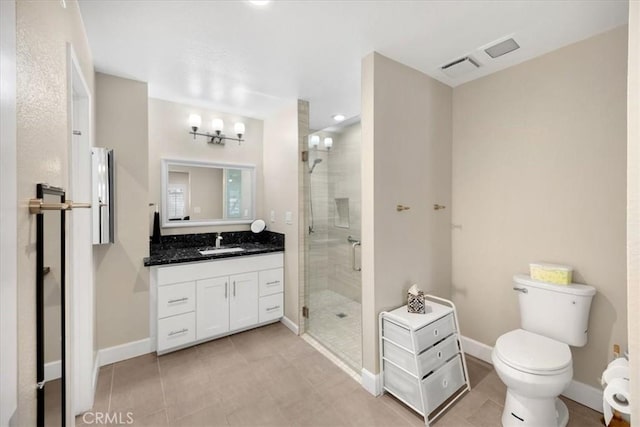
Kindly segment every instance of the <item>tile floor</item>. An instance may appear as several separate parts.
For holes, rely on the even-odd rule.
[[[360,373],[362,365],[361,334],[361,304],[331,290],[325,289],[311,292],[308,301],[310,313],[306,332],[325,346],[353,369]],[[337,316],[342,314],[346,316]]]
[[[423,426],[423,420],[388,394],[375,398],[344,372],[330,362],[302,339],[294,335],[280,322],[159,357],[150,354],[100,368],[94,412],[107,412],[112,415],[121,414],[121,425],[127,424],[126,411],[132,412],[133,425],[144,426]],[[490,366],[469,356],[468,364],[472,390],[433,425],[438,427],[499,426],[505,388]],[[570,427],[599,426],[600,414],[565,398],[570,411]],[[76,425],[83,425],[83,417],[78,415]],[[86,421],[90,424],[93,415],[88,414]]]

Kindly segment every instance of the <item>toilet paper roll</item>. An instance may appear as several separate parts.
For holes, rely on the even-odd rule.
[[[608,426],[613,416],[613,409],[623,414],[629,415],[631,407],[630,403],[629,380],[618,378],[614,378],[606,387],[603,394],[603,406],[605,422]]]
[[[617,378],[626,379],[628,380],[630,377],[630,371],[628,366],[615,366],[607,369],[603,372],[602,377],[603,386],[607,385],[613,380]]]
[[[609,368],[617,366],[622,366],[629,367],[629,360],[623,357],[618,357],[608,364],[607,368]]]
[[[621,357],[615,359],[607,365],[607,369],[603,373],[601,379],[601,384],[604,388],[613,378],[623,378],[630,379],[629,363],[626,358]]]

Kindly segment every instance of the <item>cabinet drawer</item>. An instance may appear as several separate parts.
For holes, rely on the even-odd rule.
[[[190,343],[195,340],[196,325],[195,316],[195,312],[183,314],[158,320],[158,352],[175,347]]]
[[[451,335],[446,339],[440,342],[436,345],[426,350],[417,357],[418,361],[419,372],[417,372],[413,354],[387,340],[383,340],[383,356],[397,365],[417,376],[421,378],[442,365],[458,352],[457,340],[455,335]]]
[[[443,403],[461,387],[465,384],[463,372],[460,356],[458,355],[449,361],[441,368],[434,372],[423,380],[423,385],[427,403],[427,412],[431,412]]]
[[[283,292],[283,268],[277,268],[275,269],[267,270],[259,272],[259,293],[260,297],[274,294]]]
[[[195,307],[195,282],[187,282],[177,284],[159,287],[158,290],[158,318],[162,318],[194,311]]]
[[[456,355],[443,366],[421,381],[417,378],[405,372],[388,361],[383,360],[384,374],[384,387],[411,406],[421,414],[430,413],[443,403],[465,384],[460,356]],[[423,388],[423,393],[425,397],[425,412],[419,411],[422,406],[420,399],[420,390],[419,386]]]
[[[393,341],[399,345],[413,351],[419,353],[443,339],[447,337],[453,333],[455,329],[455,325],[453,315],[449,314],[423,327],[415,332],[416,349],[414,347],[411,338],[411,334],[409,329],[396,324],[385,319],[383,323],[383,336]]]
[[[422,406],[420,399],[420,392],[419,387],[420,383],[419,379],[410,375],[386,360],[383,360],[384,380],[384,388],[388,390],[396,396],[412,407],[421,414],[424,415],[421,410]]]
[[[283,315],[283,296],[282,292],[277,294],[271,295],[265,297],[261,297],[259,301],[259,321],[260,323],[281,318]]]

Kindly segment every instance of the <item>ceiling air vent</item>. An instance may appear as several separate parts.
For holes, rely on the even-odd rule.
[[[455,78],[460,77],[473,71],[479,68],[479,64],[474,61],[471,57],[464,57],[441,67],[443,72],[450,77]]]
[[[485,52],[492,58],[496,58],[506,54],[520,48],[517,42],[512,38],[510,38],[492,46],[485,49]]]

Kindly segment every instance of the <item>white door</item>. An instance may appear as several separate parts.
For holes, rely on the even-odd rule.
[[[258,323],[258,272],[252,272],[230,276],[231,293],[230,306],[230,330],[238,330]]]
[[[67,366],[73,366],[66,372],[73,377],[68,379],[67,384],[72,384],[66,396],[74,396],[67,399],[67,424],[71,423],[74,415],[90,410],[93,406],[98,370],[94,341],[95,312],[91,213],[91,209],[73,209],[67,216],[69,231],[67,269],[69,273],[67,280],[67,294],[68,323],[74,332],[67,334],[68,344],[73,350],[67,352]],[[67,44],[69,96],[69,106],[71,113],[69,133],[70,137],[69,182],[67,197],[74,202],[87,203],[92,200],[91,173],[91,135],[92,101],[88,86],[83,76],[79,63],[71,45]]]
[[[0,346],[1,350],[0,363],[0,426],[7,426],[17,410],[18,394],[18,341],[17,326],[18,322],[17,299],[18,284],[17,279],[17,217],[18,209],[16,155],[16,2],[0,1],[0,175]]]
[[[229,330],[229,294],[230,296],[229,277],[224,277],[214,278],[197,281],[197,306],[196,339],[203,339],[223,334]]]

